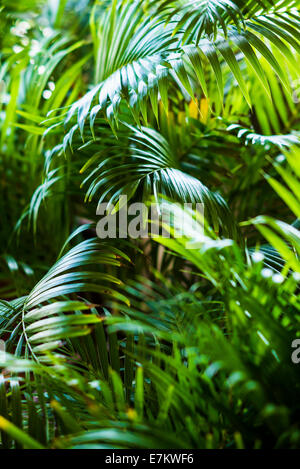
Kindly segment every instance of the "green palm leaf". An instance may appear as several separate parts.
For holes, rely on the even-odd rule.
[[[109,283],[120,284],[119,280],[112,275],[95,271],[94,269],[83,271],[81,267],[100,264],[116,266],[120,264],[118,258],[122,257],[128,260],[127,256],[117,249],[112,247],[108,250],[95,239],[90,239],[79,244],[70,250],[62,257],[54,265],[48,272],[35,286],[27,296],[13,303],[1,302],[2,332],[14,325],[10,340],[19,340],[19,347],[26,346],[36,359],[38,354],[50,350],[56,349],[62,345],[62,341],[68,338],[80,336],[90,332],[89,326],[101,320],[96,314],[82,314],[82,311],[92,308],[87,302],[66,300],[70,295],[82,292],[92,292],[116,298],[122,301],[127,301],[126,297],[114,289],[110,288]]]
[[[165,196],[182,203],[203,203],[207,218],[217,229],[220,224],[231,233],[235,233],[234,223],[226,203],[221,196],[212,192],[196,178],[184,172],[180,166],[180,162],[164,137],[153,129],[142,127],[141,130],[128,126],[132,133],[130,137],[129,156],[126,148],[124,153],[120,153],[118,145],[114,155],[108,158],[99,153],[100,163],[85,180],[82,184],[90,184],[86,196],[90,201],[100,191],[99,203],[103,202],[106,198],[109,199],[108,206],[112,204],[118,206],[119,195],[127,195],[128,201],[136,195],[137,191],[143,194],[142,201],[147,202],[152,194],[159,204],[159,196]]]

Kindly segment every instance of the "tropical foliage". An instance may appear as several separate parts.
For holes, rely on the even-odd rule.
[[[292,345],[300,335],[300,230],[299,67],[300,39],[299,0],[102,0],[29,0],[22,2],[3,0],[0,9],[0,169],[1,214],[0,249],[0,338],[7,352],[0,354],[0,439],[2,448],[300,448],[300,364]],[[97,206],[103,201],[120,210],[119,195],[126,195],[128,202],[154,202],[171,209],[176,201],[176,216],[183,216],[183,203],[204,203],[204,222],[189,211],[182,236],[176,237],[172,223],[164,227],[169,237],[100,239],[96,236]]]

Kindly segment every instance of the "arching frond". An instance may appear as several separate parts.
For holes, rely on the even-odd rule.
[[[105,154],[98,154],[98,165],[85,180],[82,184],[90,184],[85,197],[90,200],[100,193],[99,204],[109,198],[109,204],[118,205],[119,195],[127,195],[129,201],[137,192],[143,194],[142,198],[146,203],[152,194],[158,201],[160,195],[169,197],[182,203],[203,203],[208,219],[216,227],[221,224],[232,233],[235,231],[233,221],[226,203],[220,195],[215,194],[196,178],[182,170],[176,154],[162,135],[153,129],[143,127],[139,130],[133,127],[129,126],[132,133],[129,137],[129,154],[127,148],[118,152],[120,146],[116,145],[116,150],[112,156],[108,158]]]
[[[279,267],[283,267],[283,272],[287,273],[290,269],[298,274],[300,273],[299,259],[300,253],[300,235],[298,218],[300,218],[300,190],[299,178],[300,174],[299,167],[299,158],[300,152],[299,148],[294,146],[289,151],[285,151],[284,154],[288,162],[288,167],[284,167],[279,163],[275,161],[274,166],[283,180],[283,183],[278,181],[274,177],[267,176],[268,182],[297,218],[295,222],[290,225],[287,223],[279,220],[275,220],[267,216],[259,216],[247,223],[253,223],[269,243],[268,249],[262,250],[267,262],[272,261]]]
[[[194,38],[197,45],[202,36],[213,37],[217,36],[219,27],[223,30],[225,37],[227,36],[227,26],[229,22],[235,24],[239,31],[242,25],[243,27],[244,18],[236,2],[229,0],[191,0],[186,2],[165,0],[152,5],[156,10],[156,14],[167,23],[172,21],[177,24],[174,29],[174,34],[181,31],[183,32],[183,42],[191,42]]]
[[[96,83],[103,81],[113,74],[113,73],[126,65],[144,57],[151,56],[161,52],[167,52],[177,40],[170,35],[170,28],[165,28],[155,19],[149,20],[144,18],[144,14],[141,2],[139,0],[129,1],[127,0],[122,2],[115,0],[103,11],[100,5],[95,5],[90,21],[91,31],[92,32],[96,67],[95,76]],[[99,6],[101,9],[97,15]]]
[[[100,244],[98,239],[90,239],[82,242],[70,250],[56,262],[43,278],[39,281],[27,296],[11,302],[1,302],[1,313],[2,330],[12,330],[7,343],[17,341],[19,351],[24,347],[34,358],[43,360],[42,356],[45,351],[55,350],[63,345],[63,341],[69,338],[84,335],[90,332],[89,326],[100,321],[99,317],[94,314],[81,314],[82,311],[91,309],[92,305],[87,302],[70,299],[74,293],[77,297],[79,292],[91,292],[118,299],[127,302],[126,297],[111,287],[110,283],[119,284],[119,280],[112,275],[98,271],[94,266],[101,265],[107,265],[116,266],[120,265],[119,258],[129,258],[115,247],[108,247],[104,244]],[[82,270],[84,265],[87,270]]]
[[[208,37],[212,39],[217,37],[219,30],[223,31],[225,38],[233,24],[239,32],[250,24],[249,20],[256,19],[260,16],[264,15],[268,15],[276,21],[272,15],[278,15],[278,21],[280,21],[280,15],[293,11],[292,9],[299,7],[299,1],[277,2],[270,0],[266,0],[255,2],[251,1],[227,0],[191,0],[187,1],[173,0],[160,0],[152,3],[154,11],[159,18],[167,24],[172,23],[174,28],[174,33],[182,32],[181,41],[184,43],[190,43],[195,42],[197,45],[202,37]]]
[[[279,51],[285,55],[286,62],[293,68],[298,67],[291,47],[300,52],[299,38],[296,29],[299,25],[296,20],[289,17],[283,19],[261,17],[247,23],[246,28],[240,30],[235,26],[231,26],[227,33],[226,37],[219,33],[214,40],[203,38],[196,44],[192,42],[185,45],[178,45],[175,51],[170,53],[168,49],[154,53],[150,55],[141,49],[133,58],[131,62],[116,70],[107,78],[96,86],[78,102],[74,103],[68,112],[64,123],[69,122],[76,113],[79,127],[82,133],[85,121],[89,115],[92,128],[95,117],[100,111],[104,113],[113,126],[122,111],[122,103],[127,103],[138,123],[140,113],[147,122],[147,103],[150,102],[154,113],[157,117],[157,106],[160,98],[167,112],[169,92],[178,83],[191,98],[200,94],[210,98],[211,102],[222,102],[224,83],[223,73],[225,64],[237,83],[249,106],[251,106],[251,96],[245,83],[244,69],[240,67],[239,63],[244,58],[260,84],[264,89],[267,97],[270,97],[269,86],[260,57],[264,59],[277,75],[285,87],[290,87],[286,72],[277,59]],[[210,92],[206,69],[210,69],[209,80],[215,82],[214,93]],[[270,43],[271,47],[266,46],[266,42]]]
[[[42,205],[46,198],[50,197],[53,193],[51,188],[62,178],[62,175],[59,175],[59,167],[47,173],[45,179],[37,188],[32,196],[29,207],[24,211],[18,223],[17,228],[19,230],[21,225],[24,221],[27,216],[30,224],[32,223],[34,233],[36,233],[37,227],[37,221],[40,209]]]
[[[245,142],[246,145],[251,144],[255,145],[259,145],[263,147],[268,150],[270,146],[276,146],[281,149],[285,149],[293,146],[294,145],[299,145],[300,141],[299,139],[299,135],[295,134],[281,135],[265,135],[267,136],[257,134],[251,130],[243,127],[237,124],[231,124],[227,130],[236,132],[238,138]]]

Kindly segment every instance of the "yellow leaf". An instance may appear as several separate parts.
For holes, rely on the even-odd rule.
[[[191,100],[191,102],[189,104],[189,116],[192,118],[197,119],[198,117],[199,112],[198,105],[198,101],[196,98],[195,100]]]
[[[205,124],[206,124],[208,119],[209,103],[208,99],[204,98],[202,98],[200,102],[200,121]]]

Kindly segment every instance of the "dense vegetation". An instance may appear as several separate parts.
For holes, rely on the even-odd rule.
[[[300,306],[298,285],[300,277],[300,217],[299,80],[300,24],[297,0],[109,0],[103,1],[81,0],[3,0],[0,9],[0,186],[1,198],[0,263],[0,337],[7,350],[0,355],[0,420],[1,448],[300,448],[300,365],[292,357],[292,342],[300,336]],[[191,202],[204,202],[205,233],[198,241],[203,222],[190,213],[183,237],[174,237],[173,226],[168,227],[171,237],[99,239],[96,235],[97,205],[104,200],[116,205],[122,193],[132,202],[180,203]]]

